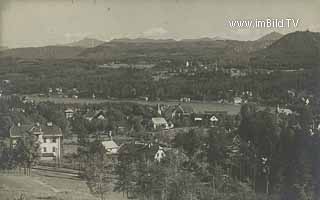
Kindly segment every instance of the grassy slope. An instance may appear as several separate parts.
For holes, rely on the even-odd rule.
[[[61,178],[42,176],[37,175],[30,177],[21,176],[5,175],[0,175],[0,200],[12,200],[22,194],[26,195],[27,200],[43,199],[60,200],[97,200],[90,192],[84,181]],[[118,200],[124,200],[121,194],[112,192],[107,196],[107,199]]]

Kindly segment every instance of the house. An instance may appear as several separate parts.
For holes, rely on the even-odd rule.
[[[159,147],[159,148],[154,157],[156,161],[161,162],[161,160],[165,157],[165,153],[163,148],[160,146]]]
[[[218,122],[219,121],[217,117],[214,115],[213,115],[209,118],[210,122]]]
[[[163,129],[169,129],[169,125],[167,121],[162,117],[153,117],[151,120],[152,127],[154,130]]]
[[[107,152],[107,154],[117,154],[120,147],[112,140],[108,140],[110,141],[103,141],[102,144],[105,148]]]
[[[180,102],[191,102],[191,98],[187,97],[182,97],[181,99],[180,97]]]
[[[23,97],[21,98],[23,99],[21,99],[24,104],[29,103],[34,103],[33,99],[29,98],[31,97],[25,96]]]
[[[53,93],[53,89],[52,88],[48,88],[48,92],[49,94]]]
[[[189,116],[194,112],[193,108],[189,105],[184,105],[178,104],[180,105],[172,106],[171,106],[164,111],[164,115],[166,118],[167,119],[171,119],[179,117]]]
[[[289,115],[293,114],[293,111],[289,109],[284,108],[280,108],[279,105],[278,105],[276,109],[276,113],[282,114]]]
[[[62,94],[63,93],[63,89],[61,88],[55,88],[56,93],[58,94]]]
[[[10,84],[11,82],[11,81],[6,79],[6,80],[1,81],[4,83],[2,84]]]
[[[40,123],[32,124],[24,124],[18,123],[12,126],[11,127],[9,131],[12,146],[16,145],[18,139],[26,135],[27,134],[35,136],[40,145],[40,153],[41,151],[40,159],[43,160],[55,160],[59,162],[61,157],[62,140],[63,136],[61,129],[57,126],[52,123],[53,122],[49,122],[45,125],[39,124]]]
[[[64,111],[65,113],[65,115],[66,119],[70,119],[73,118],[74,112],[72,109],[69,108]]]
[[[240,97],[234,97],[233,101],[234,99],[234,104],[241,104],[242,102],[242,98]]]
[[[100,110],[96,111],[90,111],[85,114],[84,117],[86,119],[89,121],[92,121],[94,119],[104,120],[105,118],[105,114],[103,110]]]
[[[138,98],[140,99],[138,100],[149,101],[149,97],[142,96]]]

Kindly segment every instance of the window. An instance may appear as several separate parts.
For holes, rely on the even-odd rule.
[[[43,142],[46,143],[47,142],[46,139],[48,138],[43,138]]]
[[[56,152],[56,147],[52,147],[52,152]]]
[[[56,138],[53,138],[52,141],[52,143],[56,143]]]
[[[43,152],[47,152],[47,148],[45,146],[43,149]]]

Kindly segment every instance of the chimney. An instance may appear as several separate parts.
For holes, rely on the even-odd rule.
[[[36,122],[36,126],[39,127],[40,127],[40,123],[38,122]]]

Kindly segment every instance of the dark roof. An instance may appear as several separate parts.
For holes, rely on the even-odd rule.
[[[10,129],[10,137],[21,137],[29,131],[33,126],[33,124],[24,124],[19,126],[13,125]]]
[[[158,144],[144,143],[129,143],[121,145],[121,146],[118,152],[119,154],[124,155],[133,155],[137,157],[139,157],[143,155],[153,159],[153,157],[158,150],[159,149],[159,145]]]
[[[101,115],[105,116],[105,115],[103,110],[100,110],[94,111],[93,110],[88,112],[83,116],[86,118],[96,118],[100,116]]]
[[[43,135],[52,136],[62,136],[62,132],[60,128],[58,126],[54,125],[50,126],[44,125],[40,125],[40,126],[32,124],[23,124],[19,126],[15,125],[13,125],[10,129],[10,136],[13,137],[20,137],[24,135],[26,133],[37,133],[41,132]]]
[[[194,111],[192,107],[188,105],[179,105],[178,104],[177,109],[182,109],[180,110],[184,113],[193,113]]]
[[[43,133],[43,135],[58,136],[62,136],[62,132],[60,128],[59,127],[55,125],[49,126],[44,125],[42,126],[41,126]]]
[[[179,112],[185,114],[189,114],[194,113],[194,108],[193,110],[192,106],[188,105],[184,105],[178,104],[180,105],[169,106],[164,112],[164,116],[167,118],[171,118],[172,114],[172,113],[177,112]]]

